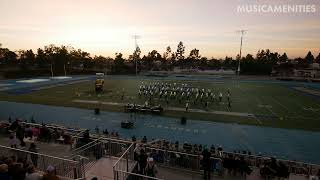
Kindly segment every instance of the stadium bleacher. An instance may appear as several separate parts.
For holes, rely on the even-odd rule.
[[[30,143],[41,144],[44,146],[49,146],[53,144],[51,151],[54,151],[61,146],[70,147],[69,153],[54,156],[50,155],[50,149],[44,152],[40,149],[41,153],[37,152],[29,152],[17,139],[17,147],[7,147],[1,140],[0,150],[1,164],[5,164],[12,161],[16,164],[22,163],[22,167],[26,170],[34,165],[41,176],[48,174],[54,167],[54,173],[61,179],[90,179],[94,177],[98,177],[98,179],[121,179],[134,178],[141,179],[145,178],[154,179],[167,179],[182,178],[192,173],[193,179],[202,179],[201,175],[204,169],[202,151],[194,145],[182,144],[178,142],[170,145],[167,140],[154,140],[149,142],[146,140],[138,140],[130,141],[108,136],[101,134],[93,134],[83,129],[71,129],[56,125],[49,125],[28,123],[16,121],[12,123],[4,121],[0,123],[2,131],[0,135],[7,139],[10,135],[15,134],[19,126],[23,127],[25,136],[23,140],[27,147]],[[210,165],[210,172],[215,178],[228,179],[250,179],[277,177],[287,177],[290,179],[304,179],[319,175],[320,169],[319,165],[271,158],[244,153],[226,152],[220,147],[216,148],[210,147],[202,147],[211,152]],[[158,172],[155,177],[148,177],[140,171],[140,157],[143,150],[148,157],[153,159],[158,168]],[[33,132],[31,136],[29,132]]]

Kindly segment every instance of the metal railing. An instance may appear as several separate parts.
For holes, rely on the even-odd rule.
[[[44,125],[48,128],[58,129],[63,130],[68,132],[72,132],[76,134],[80,132],[82,132],[85,130],[83,129],[79,129],[67,128],[63,126],[50,124],[46,124]],[[32,123],[25,122],[21,122],[22,124],[29,125],[33,127],[37,127],[41,128],[43,126],[42,124]]]
[[[70,146],[71,144],[71,149],[74,149],[76,147],[76,143],[79,137],[80,139],[81,135],[85,130],[86,129],[77,129],[67,128],[62,126],[56,125],[49,125],[45,124],[45,127],[49,129],[56,129],[64,132],[64,134],[66,134],[70,135],[71,139]],[[44,125],[43,124],[29,123],[25,122],[21,122],[21,124],[28,125],[31,127],[37,128],[41,129]],[[53,140],[55,139],[51,139],[49,140]],[[39,138],[38,140],[40,140]],[[42,140],[44,140],[43,138]]]
[[[167,150],[156,148],[151,147],[147,147],[146,149],[150,154],[154,151],[158,152],[154,157],[160,165],[169,167],[173,167],[186,169],[193,170],[201,170],[201,157],[197,154],[190,154],[177,151],[173,150]],[[89,137],[94,140],[92,144],[88,144],[79,148],[75,149],[73,154],[80,154],[76,152],[82,150],[98,141],[101,141],[104,151],[104,155],[107,155],[119,157],[123,154],[125,148],[129,146],[133,142],[124,140],[98,136],[93,136]],[[320,169],[320,165],[317,164],[307,163],[282,159],[277,159],[278,161],[283,163],[287,166],[290,173],[298,174],[303,175],[309,175],[316,174]],[[249,166],[260,168],[267,159],[271,159],[269,157],[236,153],[232,152],[220,151],[220,154],[216,154],[214,160],[219,161],[222,165],[222,159],[228,156],[228,155],[244,157],[245,161],[249,164]],[[70,133],[74,139],[76,144],[81,138],[81,134],[85,131],[82,129],[73,129],[67,128],[60,126],[50,125],[46,125],[46,127],[51,128],[60,129]],[[42,124],[29,123],[21,122],[27,124],[34,127],[42,127]],[[159,140],[155,140],[154,142],[148,143],[148,145],[156,144]]]
[[[102,138],[102,140],[101,140],[104,144],[104,146],[106,151],[106,155],[111,156],[117,157],[121,157],[128,147],[130,147],[133,143],[131,142],[119,140],[118,139]]]
[[[306,175],[304,176],[314,175],[318,173],[319,170],[320,172],[320,165],[316,164],[300,162],[298,161],[294,161],[282,159],[277,159],[277,161],[282,163],[288,167],[289,174],[290,173],[300,175]],[[222,152],[221,153],[221,158],[226,157],[230,155],[234,157],[236,156],[239,157],[243,157],[245,161],[250,165],[248,166],[260,168],[265,162],[270,161],[270,157],[253,155],[243,154],[239,153],[229,152],[224,151]]]
[[[181,169],[185,169],[195,171],[204,169],[202,168],[201,157],[200,152],[194,154],[190,154],[180,151],[163,149],[156,146],[154,147],[150,146],[150,144],[144,144],[147,152],[156,160],[159,165],[167,167],[172,167]],[[270,157],[253,155],[244,154],[231,152],[221,151],[216,151],[216,153],[212,154],[213,157],[211,158],[212,166],[211,170],[219,175],[223,174],[224,169],[223,168],[223,159],[230,155],[233,157],[239,157],[237,158],[243,157],[246,163],[251,167],[261,168],[267,161],[270,161]],[[320,165],[317,164],[307,163],[296,161],[281,159],[277,159],[277,161],[283,164],[288,168],[288,172],[293,174],[302,175],[308,176],[317,174],[320,170]]]
[[[130,179],[135,180],[164,180],[159,178],[147,176],[131,172],[121,171],[123,170],[117,170],[116,172],[114,171],[115,172],[114,179],[115,180],[132,180]]]
[[[114,180],[120,180],[135,179],[139,179],[158,180],[162,180],[160,179],[155,177],[145,176],[147,175],[138,174],[133,172],[136,168],[137,167],[137,163],[135,160],[134,153],[135,149],[135,145],[133,142],[120,157],[113,166],[113,170]]]
[[[195,171],[199,172],[199,171],[203,170],[202,160],[202,156],[198,154],[198,155],[181,152],[168,150],[161,149],[157,148],[149,147],[146,146],[145,149],[148,154],[156,161],[158,165],[165,167],[175,168],[188,170],[191,171]],[[222,159],[220,158],[211,157],[211,161],[212,163],[211,170],[217,174],[218,175],[223,175]]]
[[[83,164],[81,162],[68,159],[61,158],[43,154],[39,153],[36,153],[20,149],[13,148],[5,146],[0,145],[0,155],[7,157],[14,157],[17,159],[21,159],[31,163],[40,171],[46,172],[47,167],[50,165],[55,167],[56,172],[58,176],[60,176],[73,179],[81,178],[83,177],[81,172],[83,168],[82,169]]]
[[[82,130],[76,133],[77,134],[72,135],[73,139],[73,141],[71,145],[71,149],[76,149],[77,147],[77,142],[79,141],[79,137],[80,139],[82,135],[85,131],[86,130]]]
[[[127,172],[131,171],[134,167],[132,167],[132,165],[135,166],[134,155],[134,144],[132,143],[123,153],[119,158],[114,164],[113,166],[114,170],[125,170]]]
[[[93,146],[91,145],[95,145],[98,141],[99,143],[99,139],[95,139],[97,140],[94,140],[88,143],[76,148],[72,150],[72,154],[77,154],[85,149],[88,149],[86,148]],[[78,136],[77,140],[77,142],[79,138]]]

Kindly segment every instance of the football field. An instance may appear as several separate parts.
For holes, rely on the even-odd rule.
[[[112,111],[124,111],[123,106],[128,103],[143,104],[147,101],[152,105],[161,105],[164,109],[163,116],[178,117],[186,116],[189,119],[213,121],[276,127],[283,128],[290,128],[320,131],[320,104],[318,84],[292,82],[288,83],[279,81],[257,80],[249,81],[233,79],[209,79],[205,78],[201,79],[175,78],[125,77],[127,76],[119,77],[115,76],[105,78],[104,89],[104,94],[96,94],[94,90],[94,79],[81,82],[73,83],[45,88],[38,88],[27,93],[19,94],[11,94],[5,91],[0,92],[0,100],[5,101],[25,102],[39,104],[53,105],[75,107],[91,109],[98,107],[103,110]],[[217,99],[213,101],[209,98],[202,101],[198,100],[195,102],[194,98],[186,99],[170,98],[166,99],[153,92],[152,100],[143,95],[139,95],[139,86],[153,84],[175,84],[176,87],[188,86],[189,89],[194,88],[208,90],[217,96],[223,94],[221,103]],[[228,106],[227,95],[229,89],[230,95],[231,107]],[[189,106],[188,111],[184,110],[187,102]]]

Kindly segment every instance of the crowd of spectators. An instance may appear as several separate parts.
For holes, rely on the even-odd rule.
[[[25,140],[27,139],[31,141],[53,142],[57,142],[67,144],[71,144],[73,140],[71,135],[67,132],[62,129],[64,128],[58,127],[48,126],[44,124],[40,126],[30,126],[32,125],[26,123],[20,119],[16,119],[15,121],[10,124],[9,122],[6,127],[4,127],[7,131],[8,134],[9,132],[9,143],[10,147],[17,147],[17,145],[24,147],[26,146]],[[3,122],[1,126],[5,126]]]
[[[156,175],[158,172],[155,160],[154,159],[152,156],[152,155],[146,153],[146,151],[142,148],[136,148],[136,149],[134,153],[134,160],[136,160],[138,162],[138,166],[136,170],[136,173],[153,177],[156,177]]]
[[[166,150],[176,151],[186,153],[197,155],[202,154],[202,153],[204,149],[204,145],[200,144],[192,144],[187,142],[181,143],[178,141],[172,142],[165,140],[155,140],[149,143],[150,147]],[[221,152],[223,152],[223,148],[221,145],[215,146],[216,145],[211,145],[209,149],[209,147],[207,148],[209,152],[213,155],[221,155]],[[239,154],[252,155],[251,151],[247,150],[237,150],[233,153]],[[146,137],[144,135],[144,138],[140,141],[143,143],[147,143],[145,142]]]
[[[5,156],[1,156],[0,159],[0,179],[3,180],[60,180],[60,178],[56,175],[56,171],[54,167],[50,165],[47,167],[47,171],[46,172],[42,172],[37,170],[36,165],[33,164],[33,162],[28,162],[27,159],[14,156],[7,157]]]
[[[212,145],[208,148],[206,145],[185,143],[180,143],[177,141],[173,143],[165,140],[153,140],[148,143],[145,143],[144,147],[148,152],[148,156],[152,158],[156,163],[164,164],[171,166],[177,166],[182,168],[195,169],[199,169],[203,170],[205,179],[210,179],[210,174],[214,173],[219,175],[226,174],[233,176],[245,176],[249,175],[253,172],[253,168],[258,168],[262,177],[271,178],[278,177],[276,178],[283,179],[288,178],[290,172],[292,172],[303,175],[309,176],[311,177],[308,167],[301,165],[296,165],[292,166],[288,161],[277,160],[274,158],[263,157],[260,152],[258,155],[252,155],[251,151],[242,150],[244,151],[239,150],[231,152],[225,152],[221,146],[215,147],[217,146]],[[146,142],[146,140],[141,140],[141,142]],[[320,171],[319,169],[318,176],[320,175]],[[289,172],[289,165],[291,167]],[[200,164],[198,163],[200,158]]]
[[[231,153],[224,152],[222,147],[213,145],[209,147],[205,145],[186,143],[188,142],[180,143],[179,141],[173,142],[162,140],[154,140],[148,141],[146,136],[144,136],[138,140],[134,135],[131,139],[138,147],[134,153],[135,154],[134,158],[138,161],[138,168],[137,173],[152,176],[156,176],[157,170],[155,163],[169,163],[170,166],[175,166],[194,169],[200,169],[204,171],[204,179],[210,179],[211,173],[221,174],[225,173],[236,176],[238,175],[243,176],[249,175],[252,171],[251,167],[253,166],[250,157],[253,156],[251,152],[246,150],[238,150]],[[55,128],[49,127],[43,124],[42,126],[31,126],[19,120],[16,120],[7,127],[9,134],[10,132],[9,143],[10,147],[14,148],[26,146],[25,138],[34,139],[47,142],[59,142],[59,138],[64,143],[71,143],[72,139],[70,135],[61,128]],[[265,159],[261,158],[260,160],[255,162],[254,166],[260,168],[260,174],[264,177],[275,177],[286,178],[289,174],[288,164],[278,161],[274,158],[269,158]],[[99,129],[97,126],[95,130],[97,136],[102,135],[113,138],[120,138],[119,132],[113,132],[109,133],[107,129],[103,130],[101,135]],[[90,135],[88,130],[86,130],[80,139],[84,144],[92,142],[92,134]],[[33,168],[37,167],[37,156],[34,155],[31,159],[31,164]],[[35,144],[36,143],[31,143],[28,150],[34,152],[39,152]],[[300,174],[308,174],[307,170]],[[0,169],[6,169],[4,164]],[[259,153],[258,157],[263,157]],[[198,163],[200,159],[200,164]]]
[[[19,119],[17,119],[11,123],[1,123],[1,127],[4,132],[9,135],[9,147],[17,149],[18,151],[9,157],[5,156],[0,156],[0,179],[3,180],[59,180],[60,178],[56,175],[56,171],[54,167],[49,165],[46,172],[41,172],[37,170],[38,162],[38,149],[36,145],[36,141],[53,142],[71,143],[71,136],[63,131],[62,128],[57,128],[47,127],[46,125],[38,126],[32,126]],[[29,161],[27,153],[22,153],[24,152],[20,150],[27,150],[33,153],[29,153]],[[26,142],[28,139],[29,145]]]

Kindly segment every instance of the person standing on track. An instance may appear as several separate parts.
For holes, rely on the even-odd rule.
[[[189,107],[189,103],[187,102],[185,108],[187,113]]]
[[[222,99],[223,95],[220,91],[219,96],[219,102],[222,102]]]

